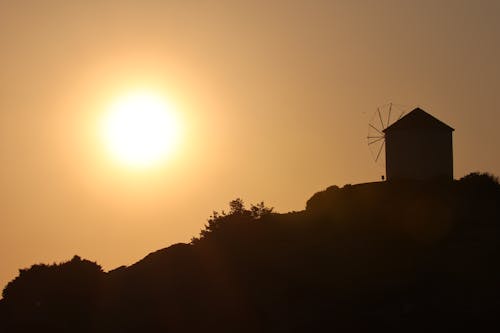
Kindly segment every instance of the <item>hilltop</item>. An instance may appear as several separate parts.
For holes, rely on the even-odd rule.
[[[330,187],[313,195],[303,211],[277,214],[262,203],[246,208],[240,199],[232,201],[228,213],[213,213],[203,231],[188,244],[176,244],[152,253],[137,263],[104,273],[99,265],[76,256],[70,261],[56,265],[36,265],[24,270],[4,290],[0,308],[1,329],[6,332],[310,332],[320,331],[365,332],[381,329],[409,332],[458,330],[477,331],[496,324],[500,308],[500,265],[500,186],[496,178],[487,174],[472,174],[457,181],[427,182],[384,182]]]

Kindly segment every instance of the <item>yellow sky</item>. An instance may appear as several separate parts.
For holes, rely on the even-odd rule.
[[[476,170],[500,174],[498,125],[500,121],[500,42],[499,1],[245,1],[223,0],[202,1],[116,0],[32,1],[0,0],[0,226],[2,263],[0,267],[0,286],[14,277],[18,269],[39,262],[62,261],[76,254],[97,261],[107,269],[138,260],[149,252],[177,242],[185,242],[198,233],[212,211],[224,208],[229,201],[239,196],[249,203],[263,200],[281,212],[303,209],[307,198],[328,186],[379,180],[382,170],[374,164],[366,143],[367,123],[377,106],[390,102],[419,106],[456,129],[454,136],[455,178]],[[144,173],[128,169],[111,161],[97,135],[97,120],[115,97],[133,89],[149,89],[163,94],[177,106],[185,124],[184,140],[167,164]]]

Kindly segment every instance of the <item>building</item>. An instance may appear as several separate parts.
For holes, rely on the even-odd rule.
[[[386,165],[386,176],[387,180],[414,180],[453,179],[453,159],[452,136],[454,129],[419,108],[416,108],[388,127],[383,131],[385,135]]]

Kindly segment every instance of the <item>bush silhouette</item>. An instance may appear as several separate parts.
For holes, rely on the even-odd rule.
[[[97,308],[101,282],[104,274],[100,266],[87,260],[83,260],[76,255],[72,260],[60,264],[48,265],[40,264],[34,265],[28,269],[21,269],[18,277],[8,284],[3,291],[4,308],[10,315],[9,319],[12,326],[20,330],[65,330],[77,332],[88,330],[92,316]]]

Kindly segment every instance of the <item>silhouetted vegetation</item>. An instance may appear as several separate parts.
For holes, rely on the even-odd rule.
[[[21,269],[18,277],[8,284],[3,291],[3,325],[7,332],[55,332],[88,332],[92,327],[92,322],[95,316],[98,303],[98,298],[101,293],[101,284],[105,275],[100,266],[93,262],[74,256],[72,260],[60,264],[46,265],[42,264],[34,265],[27,269]]]
[[[304,211],[278,214],[261,203],[247,209],[241,199],[232,200],[228,212],[214,212],[198,237],[189,244],[177,244],[150,254],[136,264],[104,273],[97,264],[76,257],[65,263],[53,265],[35,265],[25,270],[5,288],[0,306],[0,319],[5,332],[334,332],[370,332],[379,330],[405,332],[440,331],[492,331],[500,329],[497,319],[500,311],[500,204],[500,185],[497,178],[490,174],[473,173],[457,181],[427,182],[386,182],[330,187],[310,197]]]
[[[229,203],[230,210],[228,214],[224,211],[220,212],[214,211],[208,220],[207,224],[205,225],[205,229],[200,232],[200,238],[193,237],[192,242],[193,244],[211,235],[215,235],[221,231],[226,233],[228,229],[238,230],[239,226],[243,224],[258,220],[272,213],[273,208],[266,207],[263,202],[255,205],[252,204],[249,210],[245,209],[244,203],[242,199],[238,198]]]

